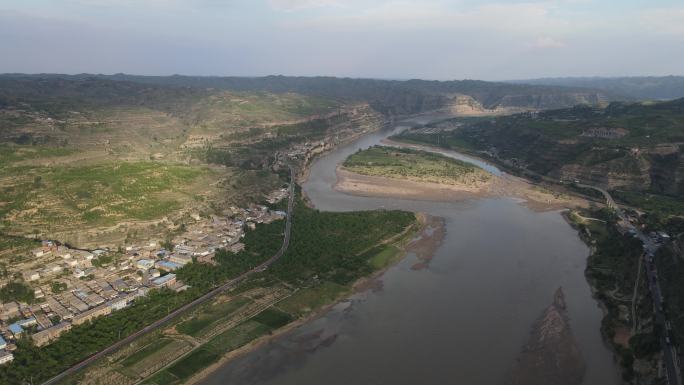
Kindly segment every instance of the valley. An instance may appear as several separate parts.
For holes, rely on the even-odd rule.
[[[50,319],[56,326],[19,326],[32,336],[63,328],[43,346],[31,346],[16,334],[6,334],[16,362],[1,368],[0,376],[15,382],[31,373],[45,380],[99,350],[117,347],[52,382],[93,384],[114,383],[176,384],[208,380],[262,348],[264,342],[284,338],[335,310],[341,299],[366,294],[365,281],[395,267],[413,244],[429,243],[434,230],[443,238],[445,230],[433,229],[442,220],[408,212],[435,214],[434,207],[482,200],[521,203],[536,214],[570,207],[591,217],[598,201],[573,183],[546,183],[550,180],[580,180],[610,188],[618,198],[643,203],[665,193],[643,182],[643,163],[656,158],[648,140],[674,141],[670,127],[680,124],[675,105],[646,104],[642,107],[605,103],[605,96],[575,90],[469,82],[348,82],[344,92],[331,91],[338,79],[305,80],[261,78],[247,86],[242,79],[213,79],[215,88],[197,87],[208,79],[53,76],[1,77],[2,163],[0,167],[3,271],[6,283],[3,310],[8,325],[19,318]],[[117,311],[100,311],[111,303],[74,308],[70,294],[92,298],[133,294],[141,293]],[[294,217],[292,241],[277,263],[253,270],[275,253],[283,237],[283,218]],[[313,188],[323,181],[336,190],[325,192],[348,209],[318,212],[321,197]],[[282,200],[288,196],[289,168],[293,166],[306,197],[296,187],[294,212],[285,214]],[[415,271],[429,270],[440,245],[411,263]],[[592,166],[610,164],[592,179],[573,167]],[[586,332],[599,326],[580,326],[579,349],[590,344]],[[499,375],[517,346],[513,343],[499,359]],[[376,86],[413,95],[402,99],[377,92]],[[654,108],[653,128],[634,128]],[[649,213],[645,218],[665,224],[673,216]],[[323,176],[315,167],[320,161],[335,171]],[[591,104],[560,110],[539,110],[552,106],[568,107],[578,102]],[[369,202],[388,197],[394,209]],[[68,320],[87,317],[88,330]],[[674,202],[654,203],[658,209],[679,207]],[[76,255],[75,264],[60,265],[66,255]],[[637,363],[657,362],[639,352]],[[572,375],[582,379],[585,370],[576,365]],[[54,360],[69,345],[69,359]],[[598,368],[590,365],[587,378],[595,379]],[[522,146],[533,133],[538,139],[532,146]],[[631,373],[646,378],[653,372],[644,369]],[[534,308],[516,323],[527,324]],[[597,148],[596,143],[611,142],[610,150]],[[624,364],[631,353],[618,352]],[[256,274],[243,282],[241,277],[254,270]],[[38,369],[35,365],[46,360],[53,362]],[[358,150],[339,158],[350,147]],[[561,146],[563,157],[553,158]],[[636,166],[622,160],[636,158]],[[621,330],[620,320],[610,330]],[[120,326],[127,317],[135,322]]]

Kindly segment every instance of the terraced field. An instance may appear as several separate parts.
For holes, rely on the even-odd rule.
[[[0,211],[5,227],[12,231],[19,227],[45,230],[56,224],[64,227],[80,225],[91,226],[111,225],[121,221],[141,221],[158,219],[195,201],[200,197],[210,195],[214,192],[209,181],[215,180],[219,174],[208,167],[190,166],[168,163],[145,161],[131,162],[110,162],[88,165],[31,166],[13,165],[0,168],[0,178],[3,187],[0,191]]]

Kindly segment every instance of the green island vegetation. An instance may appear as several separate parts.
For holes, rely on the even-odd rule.
[[[490,179],[490,175],[483,170],[469,163],[438,154],[425,151],[411,149],[380,146],[374,146],[364,150],[360,150],[346,159],[342,166],[347,170],[364,175],[386,177],[447,184],[475,184],[485,182]]]
[[[416,222],[413,214],[399,211],[321,212],[307,207],[303,200],[298,199],[295,208],[290,246],[284,256],[268,270],[259,275],[271,282],[285,282],[300,289],[279,304],[279,309],[268,309],[211,339],[176,364],[149,379],[150,383],[175,383],[218,359],[224,354],[274,330],[332,301],[348,291],[355,280],[383,267],[381,260],[390,263],[392,259],[387,257],[389,245],[381,245],[382,241],[398,236]],[[191,286],[187,291],[176,293],[166,289],[153,291],[146,297],[140,298],[130,307],[73,328],[60,337],[59,342],[39,348],[32,345],[29,338],[20,339],[13,363],[0,367],[0,383],[20,383],[30,378],[37,382],[51,377],[92,354],[147,325],[220,284],[260,264],[276,252],[282,244],[284,219],[267,224],[259,224],[254,231],[247,232],[244,239],[246,249],[236,254],[222,250],[216,253],[216,265],[192,263],[176,271],[179,278]],[[193,336],[200,336],[222,317],[229,315],[250,304],[250,300],[242,298],[223,304],[214,304],[213,310],[204,309],[198,316],[183,320],[177,326],[179,332]],[[165,342],[138,352],[140,357],[168,347]]]

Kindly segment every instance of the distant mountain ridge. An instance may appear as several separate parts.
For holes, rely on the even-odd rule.
[[[518,84],[472,80],[442,81],[409,80],[405,81],[324,77],[297,77],[281,76],[249,77],[183,76],[182,75],[162,76],[146,76],[119,74],[111,75],[96,75],[88,74],[70,75],[48,74],[29,75],[17,74],[0,75],[0,81],[23,81],[39,79],[81,82],[96,79],[102,81],[122,82],[161,87],[180,87],[198,89],[221,89],[237,91],[260,91],[276,93],[291,93],[348,101],[360,101],[367,102],[378,111],[386,115],[400,115],[417,113],[449,107],[459,101],[458,97],[464,95],[472,97],[486,109],[508,108],[521,109],[548,109],[568,107],[579,104],[597,105],[613,100],[624,100],[629,98],[608,92],[576,87]]]
[[[511,84],[522,84],[556,86],[578,87],[595,89],[639,100],[650,99],[664,100],[681,98],[684,97],[684,76],[644,76],[640,77],[581,77],[547,78],[510,81]]]

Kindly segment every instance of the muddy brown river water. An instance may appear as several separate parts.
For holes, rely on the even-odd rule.
[[[318,209],[333,211],[342,211],[384,208],[422,212],[445,218],[446,236],[427,269],[410,269],[418,261],[411,254],[380,277],[381,283],[338,304],[318,318],[228,363],[206,378],[201,384],[316,385],[503,385],[530,335],[532,325],[551,302],[558,287],[563,288],[571,328],[586,367],[583,385],[615,385],[620,383],[611,353],[603,343],[600,334],[601,309],[591,295],[584,271],[589,250],[558,212],[535,212],[508,198],[472,200],[448,203],[357,197],[333,191],[336,166],[351,153],[375,144],[402,126],[365,136],[316,160],[303,189]],[[482,165],[492,172],[500,173],[493,165]]]

